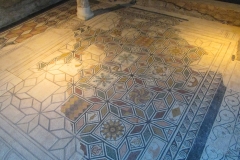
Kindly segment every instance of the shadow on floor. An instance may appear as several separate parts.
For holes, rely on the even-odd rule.
[[[95,16],[110,12],[124,8],[130,7],[134,5],[134,4],[127,3],[125,4],[119,4],[115,6],[109,8],[101,9],[100,9],[93,11]]]
[[[229,3],[240,4],[240,0],[217,0],[220,1]]]

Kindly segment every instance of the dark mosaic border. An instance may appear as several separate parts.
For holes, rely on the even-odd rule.
[[[226,91],[226,87],[224,85],[222,80],[218,88],[210,106],[202,124],[200,128],[194,143],[191,149],[187,158],[187,160],[200,159],[206,143],[211,130],[216,118],[222,102]]]
[[[185,159],[196,160],[200,158],[192,158],[198,153],[198,157],[202,155],[202,151],[197,152],[195,148],[200,149],[201,146],[195,146],[195,143],[198,144],[199,140],[203,148],[200,150],[203,150],[207,139],[209,135],[219,109],[225,93],[226,89],[223,84],[222,79],[222,75],[211,71],[210,71],[203,77],[206,77],[196,96],[194,99],[193,103],[189,106],[189,110],[184,119],[182,124],[177,132],[177,136],[174,139],[170,146],[166,154],[163,158],[165,160],[175,159],[179,159],[183,160]],[[205,142],[198,137],[204,136],[198,133],[206,133],[207,133],[204,138],[205,138]],[[216,116],[212,116],[213,111],[215,111]],[[193,155],[194,156],[190,156],[190,154]],[[218,101],[218,103],[215,102]],[[207,120],[204,119],[207,118]]]

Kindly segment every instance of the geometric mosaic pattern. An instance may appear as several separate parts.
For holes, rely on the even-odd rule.
[[[206,52],[200,48],[188,45],[187,42],[180,38],[171,27],[182,21],[182,20],[152,13],[148,13],[135,9],[122,9],[114,12],[123,17],[131,12],[131,16],[127,18],[120,18],[119,24],[113,29],[108,31],[87,29],[76,36],[76,38],[81,37],[80,46],[73,51],[73,58],[77,59],[81,61],[86,53],[83,49],[93,45],[104,50],[108,59],[101,61],[96,65],[91,66],[92,69],[86,72],[84,66],[80,71],[80,82],[77,82],[78,89],[72,93],[83,97],[84,91],[92,87],[93,93],[84,99],[94,104],[90,108],[80,105],[84,102],[75,101],[76,96],[71,97],[64,105],[61,110],[67,115],[64,109],[73,103],[86,110],[80,115],[78,111],[74,112],[74,115],[79,115],[70,120],[77,121],[73,123],[75,133],[81,137],[80,141],[82,149],[86,158],[96,158],[105,157],[108,159],[132,159],[133,157],[141,159],[159,159],[163,158],[172,159],[175,157],[183,158],[189,151],[194,140],[189,141],[190,137],[186,137],[187,130],[192,125],[188,123],[199,113],[197,111],[200,107],[196,101],[201,101],[200,97],[193,99],[196,95],[200,94],[202,99],[207,90],[195,92],[197,88],[206,88],[203,81],[213,81],[214,77],[209,74],[197,72],[192,70],[189,64],[201,58]],[[178,156],[176,150],[182,146],[178,144],[188,138],[189,149],[185,148]],[[134,36],[130,38],[122,35],[121,33],[130,28],[135,29]],[[142,18],[142,21],[134,23],[129,23],[129,21],[134,21],[134,17]],[[151,28],[156,34],[151,34],[146,28]],[[197,128],[190,133],[196,136]],[[192,113],[191,117],[184,118],[188,113]],[[111,34],[117,34],[112,38]],[[158,33],[158,28],[162,29]],[[177,136],[172,134],[177,132]],[[164,21],[167,17],[168,21]],[[219,79],[216,83],[220,83]],[[217,90],[217,86],[213,90]]]
[[[24,159],[20,153],[19,153],[11,147],[12,146],[7,143],[2,139],[0,139],[1,151],[0,158],[3,159],[18,159],[20,160]]]
[[[119,159],[155,159],[186,159],[192,155],[201,157],[201,153],[197,149],[202,149],[204,154],[201,159],[208,159],[209,148],[197,144],[196,140],[209,117],[209,110],[213,109],[217,117],[223,115],[217,115],[219,107],[213,105],[219,93],[225,91],[222,82],[222,75],[212,68],[222,46],[214,47],[214,54],[190,43],[182,37],[180,31],[174,27],[188,20],[132,7],[117,7],[109,12],[97,16],[85,22],[79,20],[75,24],[72,17],[65,21],[73,31],[67,28],[66,35],[62,33],[62,41],[47,53],[43,53],[42,57],[34,61],[34,65],[19,74],[19,82],[0,96],[0,132],[6,132],[13,137],[9,137],[19,142],[23,139],[34,143],[28,143],[22,153],[16,150],[0,135],[0,141],[5,154],[0,156],[5,158],[12,155],[25,159],[25,149],[32,153],[40,153],[33,156],[37,159]],[[238,102],[238,93],[231,94],[230,98],[226,96],[224,106],[233,105]],[[232,140],[228,150],[237,157],[238,140],[236,135]],[[59,10],[65,6],[64,12],[72,12],[75,4],[71,1],[56,8]],[[209,64],[198,68],[204,56],[213,56],[209,59]],[[210,132],[211,125],[218,126],[214,122],[216,118],[212,118],[207,123],[206,131]],[[108,3],[93,4],[93,9],[109,7]],[[61,23],[50,29],[60,29],[65,25]],[[12,136],[11,131],[15,129],[20,131]],[[5,129],[6,122],[12,130]],[[13,32],[9,30],[6,34],[10,36]],[[8,47],[4,41],[3,49]],[[24,30],[22,25],[19,30]],[[191,34],[192,38],[197,35]],[[223,100],[218,98],[219,103]]]

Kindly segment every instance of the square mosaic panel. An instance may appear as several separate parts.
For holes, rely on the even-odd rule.
[[[101,71],[95,75],[90,79],[89,84],[94,86],[105,91],[105,90],[109,89],[112,84],[117,81],[118,77],[115,75],[108,72],[101,70],[103,71]]]

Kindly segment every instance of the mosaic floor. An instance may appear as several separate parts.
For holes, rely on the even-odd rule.
[[[222,24],[148,8],[148,6],[134,5],[123,6],[116,5],[119,1],[111,3],[103,0],[99,3],[90,3],[96,16],[88,21],[81,21],[76,16],[75,2],[71,0],[19,25],[0,34],[0,159],[12,160],[57,159],[85,160],[89,159],[104,160],[131,160],[135,159],[144,160],[176,160],[181,159],[200,160],[240,160],[240,72],[240,63],[232,60],[237,51],[240,28],[228,26]],[[120,3],[128,3],[124,0]]]

